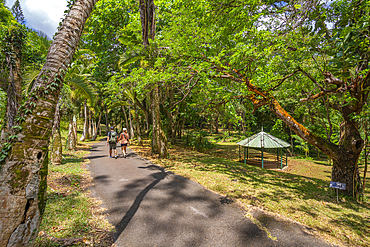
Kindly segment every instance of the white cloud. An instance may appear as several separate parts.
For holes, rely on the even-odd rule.
[[[27,26],[33,29],[42,31],[48,35],[50,39],[57,30],[59,23],[63,17],[65,9],[66,11],[67,0],[20,0],[20,4],[24,14]],[[7,0],[7,5],[10,9],[15,0]]]

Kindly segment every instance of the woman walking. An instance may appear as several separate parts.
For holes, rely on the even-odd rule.
[[[120,135],[121,147],[124,158],[126,158],[127,154],[127,150],[126,152],[127,147],[130,142],[129,141],[129,136],[127,132],[127,130],[128,129],[124,128],[121,130],[123,131]]]

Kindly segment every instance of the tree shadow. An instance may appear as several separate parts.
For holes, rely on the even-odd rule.
[[[161,171],[162,172],[155,173],[151,175],[155,180],[143,189],[135,199],[132,205],[121,220],[115,227],[116,231],[113,236],[115,241],[117,239],[126,228],[129,223],[136,213],[138,209],[146,194],[163,179],[167,176],[167,174]],[[118,197],[122,197],[119,194]]]
[[[72,164],[81,163],[85,160],[84,159],[82,156],[81,158],[77,156],[73,155],[71,155],[65,154],[67,155],[63,155],[62,164],[62,165],[67,164]]]
[[[101,175],[101,176],[94,177],[93,180],[94,181],[98,183],[107,184],[111,183],[111,180],[109,180],[110,176],[105,175]]]

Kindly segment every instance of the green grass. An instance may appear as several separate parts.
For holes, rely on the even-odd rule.
[[[73,246],[78,246],[92,244],[97,244],[100,246],[108,246],[113,242],[111,237],[113,228],[104,217],[103,210],[99,207],[100,202],[90,197],[87,190],[91,185],[91,178],[88,170],[84,167],[87,161],[85,157],[88,153],[88,149],[79,147],[78,151],[72,152],[68,151],[63,154],[64,157],[62,165],[49,165],[47,200],[42,222],[40,228],[40,234],[36,241],[36,246],[64,246],[69,240],[78,239]]]
[[[183,146],[173,145],[170,151],[170,158],[158,160],[154,155],[149,155],[151,151],[148,140],[143,147],[132,146],[139,154],[150,159],[154,162],[177,174],[181,175],[199,183],[212,190],[233,199],[248,211],[250,205],[262,208],[267,211],[283,215],[306,225],[316,230],[318,234],[324,237],[332,243],[345,243],[352,246],[370,246],[370,240],[370,192],[368,188],[365,192],[365,200],[361,202],[355,201],[351,198],[340,196],[340,201],[337,205],[335,191],[329,188],[331,166],[325,161],[307,161],[299,159],[291,160],[290,170],[283,171],[268,170],[257,167],[248,166],[236,161],[238,156],[235,143],[222,142],[206,153],[200,153]]]

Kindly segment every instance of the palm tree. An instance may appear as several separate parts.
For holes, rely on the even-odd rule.
[[[9,139],[7,144],[3,143],[2,152],[7,153],[6,157],[2,156],[0,170],[0,200],[1,204],[0,211],[1,225],[0,238],[0,246],[32,246],[37,234],[44,210],[45,205],[46,181],[48,170],[48,148],[52,127],[55,109],[63,83],[63,79],[68,66],[72,60],[85,23],[92,11],[97,0],[77,0],[70,10],[62,24],[49,50],[45,65],[33,85],[29,98],[20,109],[20,117],[15,120],[19,123],[16,128],[17,132]]]

